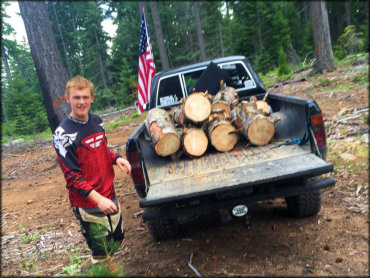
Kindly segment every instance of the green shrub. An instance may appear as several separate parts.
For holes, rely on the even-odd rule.
[[[289,76],[291,72],[291,69],[287,61],[287,58],[284,51],[282,47],[281,47],[279,51],[278,64],[279,64],[278,71],[278,76],[281,77],[285,76]]]
[[[345,58],[347,54],[347,50],[342,46],[338,44],[337,44],[333,46],[333,53],[335,57],[336,58],[340,60],[344,59]]]

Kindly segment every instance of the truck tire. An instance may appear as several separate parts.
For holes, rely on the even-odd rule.
[[[178,223],[176,218],[168,218],[164,219],[147,220],[146,222],[149,232],[153,237],[156,241],[164,240],[172,238],[174,238],[177,236],[178,228]],[[153,211],[151,210],[159,211],[159,209],[157,208],[144,208],[144,211],[147,210]]]
[[[147,221],[147,225],[149,232],[153,237],[156,241],[164,240],[172,238],[176,238],[178,230],[177,220],[175,219],[160,219],[158,220],[149,220]]]
[[[312,216],[317,214],[320,211],[321,207],[321,192],[322,191],[319,190],[315,191],[311,191],[298,195],[289,197],[285,197],[286,205],[287,203],[288,212],[292,215],[299,218],[302,217]]]

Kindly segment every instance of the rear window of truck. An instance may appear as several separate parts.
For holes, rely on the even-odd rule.
[[[162,77],[158,83],[158,88],[156,106],[159,107],[179,104],[181,98],[186,99],[187,95],[191,93],[190,91],[194,86],[202,74],[206,67],[203,67],[192,70],[181,72],[174,75]],[[256,88],[256,84],[254,81],[245,65],[241,62],[233,62],[218,64],[219,67],[228,72],[229,78],[225,82],[227,86],[234,87],[237,91]]]

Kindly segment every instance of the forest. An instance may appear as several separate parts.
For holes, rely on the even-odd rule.
[[[280,80],[286,79],[293,70],[313,64],[315,56],[312,22],[312,14],[309,1],[160,1],[156,2],[116,1],[50,1],[37,3],[45,7],[46,21],[51,27],[51,33],[43,43],[50,44],[55,42],[63,73],[49,73],[56,79],[47,83],[64,82],[76,75],[81,75],[94,82],[96,98],[92,108],[94,113],[99,113],[108,109],[120,109],[133,105],[137,99],[141,8],[144,4],[157,72],[193,63],[230,55],[244,55],[249,59],[261,77],[277,72]],[[41,87],[45,80],[40,80],[35,67],[35,58],[31,54],[30,45],[26,41],[19,43],[6,37],[15,31],[7,14],[8,1],[2,1],[1,7],[2,19],[2,72],[1,79],[2,137],[16,137],[50,131],[45,99]],[[335,61],[342,59],[348,55],[368,51],[368,1],[355,1],[326,1],[330,32],[331,46]],[[111,37],[102,29],[102,22],[109,17],[117,27],[115,36]]]

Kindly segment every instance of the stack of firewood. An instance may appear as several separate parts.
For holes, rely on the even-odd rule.
[[[274,135],[275,131],[275,122],[280,119],[270,115],[269,105],[263,100],[258,100],[253,95],[249,101],[239,101],[238,95],[235,89],[231,87],[223,87],[214,97],[206,92],[195,92],[189,95],[187,99],[178,106],[174,107],[169,111],[158,108],[151,109],[147,115],[146,125],[151,137],[155,152],[160,156],[167,156],[176,153],[182,145],[183,150],[189,157],[200,157],[205,153],[208,147],[209,143],[217,150],[221,152],[229,151],[233,149],[239,138],[239,134],[243,135],[251,144],[259,146],[265,145],[269,143]]]

